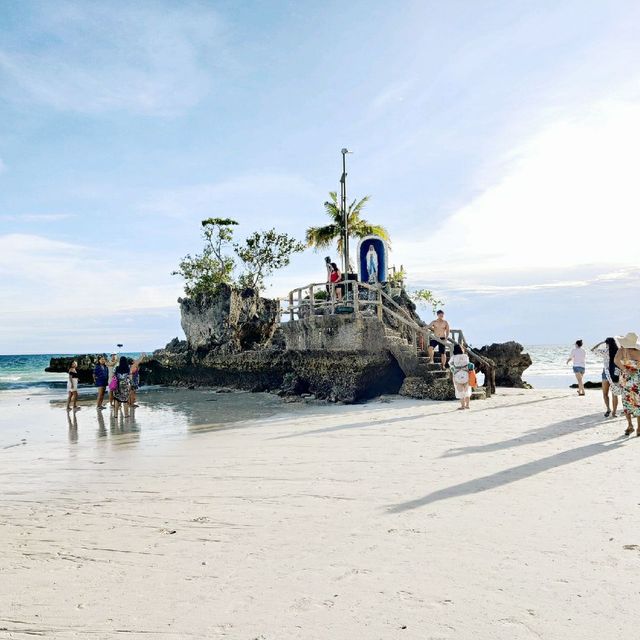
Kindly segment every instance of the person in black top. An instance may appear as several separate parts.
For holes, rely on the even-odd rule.
[[[78,380],[79,376],[77,370],[78,365],[76,361],[73,361],[68,372],[67,391],[68,391],[67,412],[71,411],[71,404],[73,401],[73,408],[74,412],[81,409],[77,406],[78,394]]]
[[[106,389],[109,377],[109,373],[105,357],[101,356],[94,368],[93,375],[94,383],[98,390],[97,403],[97,409],[102,410],[106,408],[103,403]]]

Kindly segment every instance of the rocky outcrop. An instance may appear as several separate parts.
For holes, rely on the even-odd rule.
[[[528,353],[523,352],[523,345],[514,341],[510,341],[503,343],[495,343],[475,350],[480,356],[491,359],[495,364],[495,383],[497,386],[521,388],[527,388],[529,385],[522,380],[522,374],[533,363]]]
[[[179,299],[181,314],[181,324],[191,350],[230,354],[268,346],[279,324],[279,301],[263,298],[253,289],[237,289],[221,284],[215,294]]]
[[[51,357],[49,366],[45,368],[45,372],[54,373],[67,373],[73,361],[78,363],[77,369],[80,383],[84,384],[89,383],[93,383],[93,370],[100,357],[102,357],[106,354],[80,354],[75,356]],[[129,358],[129,363],[133,363],[133,359]]]
[[[153,384],[165,384],[183,386],[218,386],[238,388],[254,391],[275,391],[285,395],[313,394],[316,398],[350,403],[368,399],[386,393],[397,393],[402,383],[403,375],[395,360],[388,353],[355,353],[351,351],[285,351],[266,349],[230,354],[211,352],[205,354],[182,350],[184,345],[179,342],[155,353],[142,366],[147,381]]]

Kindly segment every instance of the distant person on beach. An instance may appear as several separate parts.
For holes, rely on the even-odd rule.
[[[116,354],[110,354],[110,359],[107,364],[108,372],[108,385],[110,382],[114,375],[115,369],[118,363]],[[114,405],[114,395],[112,390],[110,388],[109,393],[109,402],[111,407],[115,406]]]
[[[445,319],[443,310],[437,310],[436,319],[427,326],[428,330],[432,331],[439,340],[431,339],[428,349],[429,359],[432,364],[434,361],[434,352],[437,347],[440,356],[441,366],[444,371],[446,364],[446,345],[444,344],[449,337],[450,333],[449,323]]]
[[[469,404],[472,391],[469,378],[469,358],[460,344],[454,344],[453,353],[449,364],[452,375],[456,398],[460,400],[461,404],[459,410],[469,409]]]
[[[614,360],[621,373],[620,381],[622,388],[622,402],[628,425],[624,435],[629,435],[634,432],[633,420],[635,416],[637,424],[636,436],[640,437],[640,346],[637,333],[629,332],[623,337],[616,337],[619,348]]]
[[[121,356],[119,363],[114,372],[116,380],[116,386],[113,392],[115,404],[115,411],[117,415],[123,405],[125,417],[129,416],[129,403],[131,388],[130,366],[126,356]]]
[[[573,371],[576,377],[578,384],[578,393],[581,397],[585,395],[584,384],[583,380],[586,369],[586,352],[583,346],[583,341],[579,339],[572,350],[566,364],[573,363]]]
[[[97,407],[100,411],[106,408],[103,403],[106,389],[109,381],[109,371],[107,366],[105,357],[101,356],[93,371],[93,377],[94,383],[98,390],[97,403]]]
[[[605,417],[617,418],[618,399],[622,392],[619,376],[619,370],[615,363],[615,357],[618,351],[618,345],[613,337],[608,337],[605,341],[594,346],[591,350],[595,355],[599,355],[603,360],[602,383],[602,389],[604,402],[606,407]],[[611,395],[611,404],[610,402],[609,395]]]
[[[137,391],[140,385],[140,373],[139,368],[141,363],[147,355],[143,353],[141,357],[135,361],[133,363],[130,368],[130,374],[131,384],[129,400],[129,404],[132,408],[136,408],[139,406],[136,404],[137,398]]]
[[[341,273],[336,263],[331,261],[330,265],[331,269],[330,276],[330,282],[334,284],[340,282],[341,278]],[[341,302],[343,295],[343,289],[342,285],[336,285],[335,288],[336,299]]]
[[[73,361],[69,370],[68,373],[67,389],[68,393],[67,407],[66,408],[67,412],[71,411],[71,403],[73,403],[73,412],[80,410],[77,406],[78,396],[78,386],[79,376],[77,371],[78,361]]]

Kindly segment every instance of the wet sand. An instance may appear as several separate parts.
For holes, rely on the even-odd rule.
[[[135,428],[106,419],[104,432],[88,406],[79,413],[77,428],[67,425],[63,410],[36,398],[28,409],[1,400],[0,499],[0,638],[227,638],[244,640],[319,639],[499,639],[636,638],[640,581],[640,501],[636,487],[640,438],[620,439],[624,422],[603,419],[598,391],[581,398],[570,391],[506,391],[489,401],[477,401],[468,412],[455,411],[455,404],[396,399],[364,405],[275,408],[266,420],[228,423],[179,421],[168,429],[165,414],[140,407]],[[26,422],[52,437],[16,439]]]

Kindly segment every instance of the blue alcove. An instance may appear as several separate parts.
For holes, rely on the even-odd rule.
[[[386,243],[381,237],[372,235],[373,236],[367,236],[360,241],[358,245],[358,269],[360,281],[367,283],[369,280],[368,262],[367,257],[371,247],[374,249],[378,265],[378,282],[385,283],[387,280],[388,260]]]

